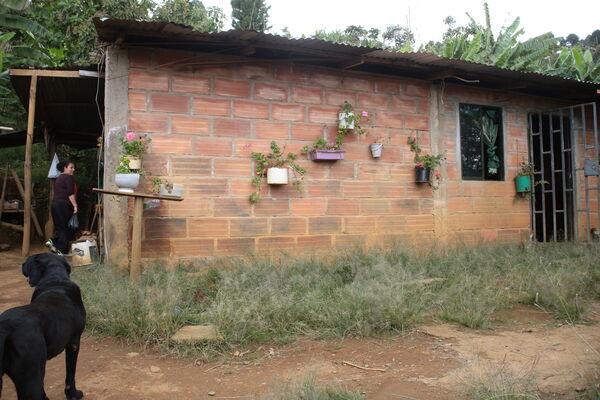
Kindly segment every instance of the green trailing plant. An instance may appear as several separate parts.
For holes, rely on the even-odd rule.
[[[146,153],[148,146],[151,142],[151,138],[146,135],[136,135],[132,132],[128,132],[125,137],[120,137],[119,140],[122,146],[123,150],[123,154],[127,156],[140,157]]]
[[[255,175],[251,182],[258,189],[249,196],[250,203],[254,204],[258,202],[261,198],[262,187],[269,168],[291,168],[295,178],[293,184],[300,193],[302,190],[302,183],[306,173],[306,169],[298,165],[295,161],[298,157],[297,154],[291,152],[284,156],[284,152],[275,141],[271,141],[270,146],[270,152],[266,154],[255,152],[251,153],[251,157],[255,160]]]
[[[421,149],[417,142],[417,137],[408,137],[408,143],[410,146],[410,151],[415,154],[413,160],[415,167],[419,168],[430,169],[430,178],[428,183],[433,190],[436,190],[439,186],[439,182],[441,178],[441,174],[436,170],[441,166],[441,162],[445,159],[443,154],[431,155],[433,154],[423,154]]]
[[[152,193],[158,194],[160,191],[160,186],[163,182],[164,181],[160,178],[158,177],[154,177],[152,178],[151,179],[151,185],[152,183],[151,189]]]
[[[311,145],[304,146],[301,151],[301,154],[306,155],[311,151],[316,149],[323,150],[342,150],[343,142],[344,137],[352,133],[361,135],[367,131],[361,127],[361,123],[366,123],[370,122],[369,113],[363,110],[359,113],[355,111],[354,107],[346,100],[342,106],[342,110],[339,115],[337,134],[333,142],[328,142],[323,138],[317,138],[315,142]]]

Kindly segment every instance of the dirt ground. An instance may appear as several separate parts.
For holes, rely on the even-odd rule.
[[[85,334],[82,342],[77,374],[78,388],[84,391],[86,399],[98,400],[119,399],[262,399],[286,382],[297,380],[312,373],[320,383],[335,384],[363,392],[370,399],[407,399],[411,400],[464,399],[466,391],[479,380],[493,375],[495,382],[502,381],[501,375],[512,374],[508,381],[527,380],[550,398],[563,399],[572,397],[585,388],[591,377],[600,375],[600,304],[595,304],[589,313],[590,323],[576,326],[562,325],[540,310],[532,308],[521,308],[502,313],[500,317],[505,321],[495,330],[476,331],[445,324],[435,324],[424,326],[409,334],[388,339],[351,339],[332,341],[302,341],[285,346],[260,348],[249,357],[226,357],[222,360],[205,364],[188,359],[175,359],[112,339],[104,339]],[[20,271],[21,263],[20,248],[0,252],[0,311],[27,303],[32,292]],[[52,399],[63,399],[64,355],[48,361],[45,383],[48,396]],[[2,400],[16,400],[12,382],[5,376]],[[42,246],[36,246],[31,252],[43,252]]]

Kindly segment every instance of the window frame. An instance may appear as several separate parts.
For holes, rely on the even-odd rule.
[[[502,182],[506,181],[506,171],[507,167],[506,150],[506,137],[504,108],[500,106],[467,102],[459,102],[457,109],[457,129],[458,159],[460,171],[460,176],[462,181],[496,182]],[[464,176],[463,159],[463,142],[461,110],[464,106],[479,107],[483,109],[492,109],[496,111],[499,118],[499,134],[500,138],[497,139],[498,155],[500,155],[500,165],[498,168],[498,178],[486,178],[485,166],[482,165],[482,176]],[[482,164],[485,164],[485,147],[484,142],[481,138],[481,146]]]

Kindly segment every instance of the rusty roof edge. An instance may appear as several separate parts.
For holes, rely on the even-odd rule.
[[[319,39],[309,38],[288,38],[284,36],[268,33],[234,29],[218,32],[207,32],[197,31],[188,26],[165,21],[137,21],[117,19],[106,19],[94,18],[94,23],[99,37],[110,43],[115,41],[106,40],[106,33],[111,32],[115,34],[143,32],[147,36],[154,36],[159,37],[163,35],[196,41],[219,43],[230,43],[233,39],[255,45],[262,43],[272,45],[292,46],[301,51],[304,47],[308,50],[324,50],[346,56],[361,57],[366,61],[386,60],[407,62],[432,68],[455,68],[471,74],[492,75],[501,71],[513,74],[525,80],[533,78],[544,78],[558,83],[560,81],[581,87],[600,88],[600,83],[578,80],[571,78],[537,72],[505,68],[459,59],[446,58],[432,53],[422,52],[397,52],[384,49],[350,45],[331,42]],[[423,56],[432,59],[432,61],[422,61]],[[174,32],[168,30],[174,27],[180,32]],[[467,67],[477,68],[478,71],[467,69]],[[453,65],[439,65],[435,63],[451,64]]]

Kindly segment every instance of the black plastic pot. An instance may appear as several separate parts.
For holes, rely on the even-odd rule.
[[[428,183],[430,179],[430,169],[428,168],[419,167],[415,167],[415,182],[420,183]]]

